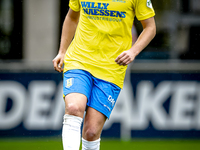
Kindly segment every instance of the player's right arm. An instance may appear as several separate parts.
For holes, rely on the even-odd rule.
[[[56,57],[52,60],[54,67],[55,70],[59,72],[61,72],[63,71],[62,67],[64,60],[64,58],[66,51],[70,44],[73,38],[78,24],[80,14],[79,10],[78,12],[74,11],[70,8],[67,14],[63,24],[61,39],[59,51]]]

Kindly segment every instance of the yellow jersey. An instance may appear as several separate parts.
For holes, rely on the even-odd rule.
[[[127,66],[121,66],[114,61],[122,52],[127,50],[131,48],[132,44],[132,37],[131,30],[133,25],[134,17],[136,16],[138,20],[144,20],[154,16],[155,13],[150,0],[70,0],[69,5],[70,8],[75,11],[80,11],[80,16],[78,25],[75,34],[74,38],[65,54],[64,65],[64,73],[68,70],[75,69],[81,69],[90,72],[93,76],[98,78],[115,84],[121,88],[123,87],[124,78]]]

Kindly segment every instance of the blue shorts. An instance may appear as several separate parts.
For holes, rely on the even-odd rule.
[[[63,86],[63,95],[65,96],[70,93],[79,93],[84,94],[87,98],[87,106],[91,107],[95,109],[103,114],[108,118],[109,118],[112,111],[114,107],[121,89],[116,85],[112,83],[96,78],[89,73],[89,72],[82,70],[70,70],[64,73]]]

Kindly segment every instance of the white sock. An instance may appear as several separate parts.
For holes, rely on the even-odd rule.
[[[88,141],[82,138],[82,150],[99,150],[100,148],[100,137],[98,140],[92,141]]]
[[[82,122],[83,119],[79,117],[65,114],[64,116],[63,127],[62,133],[63,149],[66,150],[79,150],[80,144],[80,129]]]

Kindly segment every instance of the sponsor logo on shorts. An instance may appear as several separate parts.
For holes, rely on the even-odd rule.
[[[115,100],[111,97],[113,96],[109,95],[108,100],[111,104],[113,107],[115,103]]]
[[[66,86],[64,87],[69,88],[73,85],[74,79],[74,78],[70,78],[66,80]]]

